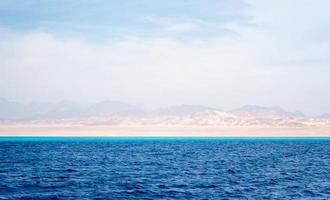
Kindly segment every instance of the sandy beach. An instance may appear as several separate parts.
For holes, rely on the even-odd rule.
[[[57,136],[80,137],[137,137],[330,137],[330,127],[310,128],[298,128],[252,127],[212,127],[190,126],[97,126],[75,125],[70,126],[66,125],[0,125],[0,136]]]

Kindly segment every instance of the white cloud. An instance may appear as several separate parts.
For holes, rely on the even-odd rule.
[[[194,98],[198,101],[208,99],[208,91],[213,94],[215,98],[224,91],[224,87],[231,82],[236,83],[241,77],[240,73],[249,74],[252,67],[241,68],[242,65],[254,65],[255,57],[252,51],[231,42],[219,40],[214,40],[199,42],[181,42],[174,39],[157,39],[149,40],[141,39],[118,41],[109,41],[97,44],[79,41],[62,39],[46,34],[37,33],[13,38],[6,46],[2,45],[1,53],[2,85],[3,96],[20,96],[22,91],[31,98],[36,97],[45,98],[49,97],[53,98],[85,99],[106,98],[125,99],[139,102],[158,103],[171,103],[189,101]],[[239,53],[239,59],[236,58]],[[82,94],[85,90],[86,94]]]

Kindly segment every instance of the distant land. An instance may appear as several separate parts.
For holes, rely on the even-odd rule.
[[[307,116],[300,112],[289,112],[279,107],[265,107],[253,105],[248,105],[229,111],[224,111],[220,109],[205,106],[195,105],[182,105],[160,108],[151,110],[138,107],[125,102],[115,101],[105,101],[93,104],[83,105],[68,101],[64,101],[57,103],[36,103],[23,104],[1,98],[0,101],[0,136],[126,136],[193,137],[287,137],[306,137],[315,136],[330,137],[330,114],[328,113],[318,116]]]

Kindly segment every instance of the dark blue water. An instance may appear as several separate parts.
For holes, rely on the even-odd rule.
[[[218,139],[214,138],[208,139],[140,138],[0,138],[0,199],[330,199],[330,139],[325,138],[303,139],[252,139]]]

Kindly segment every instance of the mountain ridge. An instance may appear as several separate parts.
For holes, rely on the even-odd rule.
[[[218,108],[211,107],[200,105],[194,105],[186,104],[164,107],[149,110],[123,101],[113,101],[107,100],[92,104],[79,104],[69,101],[62,101],[54,103],[42,102],[33,102],[24,104],[2,98],[0,98],[0,119],[5,120],[30,120],[53,119],[81,118],[96,117],[140,117],[175,116],[179,117],[195,115],[199,113],[204,113],[208,110],[210,115],[217,113],[224,116],[244,116],[244,118],[251,116],[258,118],[277,117],[282,117],[286,118],[290,117],[297,118],[304,118],[309,117],[299,112],[289,112],[278,106],[267,107],[255,105],[247,105],[228,111],[224,111]],[[320,118],[330,118],[326,113],[318,117]]]

